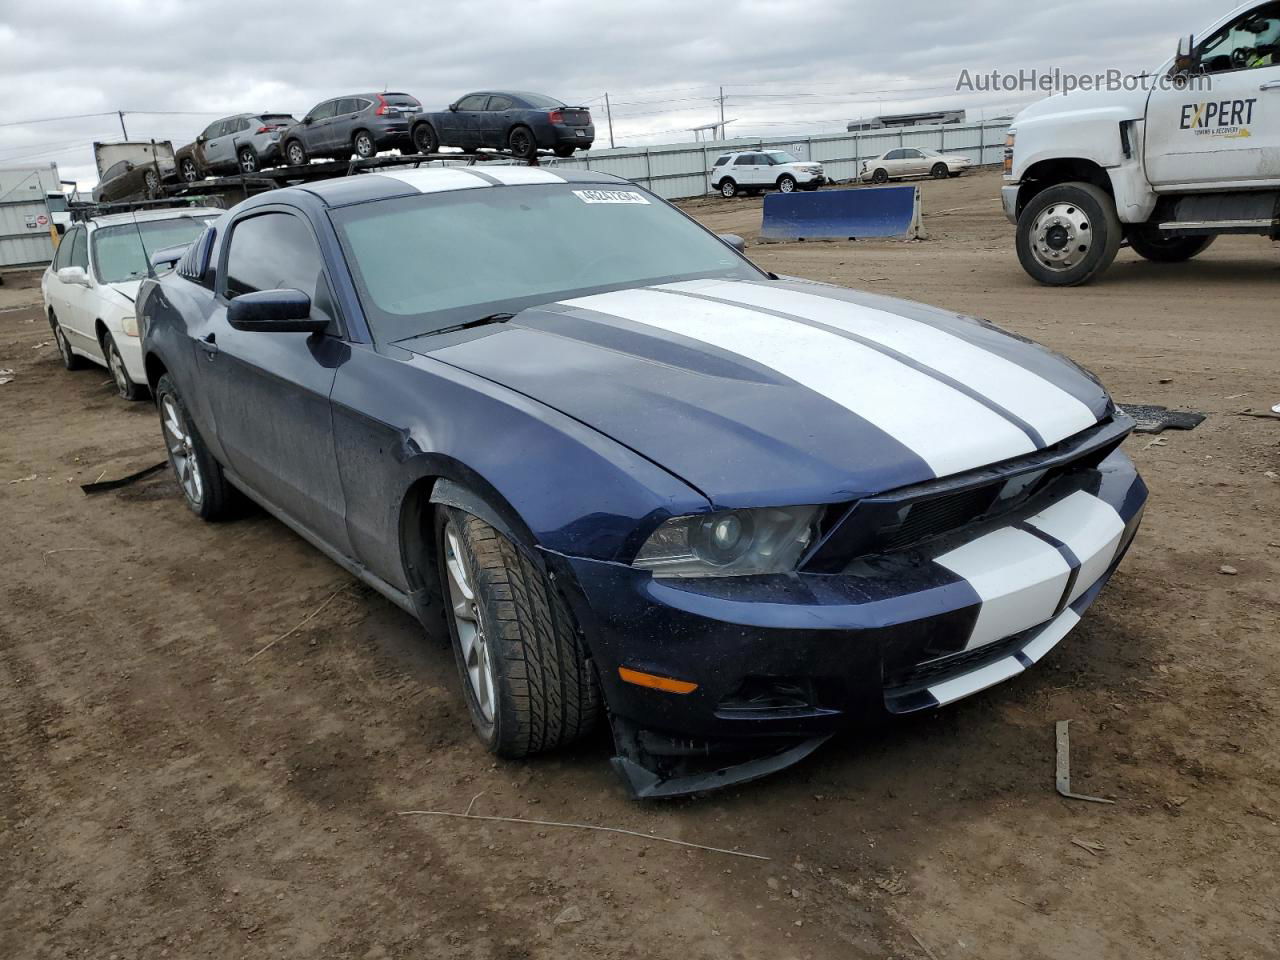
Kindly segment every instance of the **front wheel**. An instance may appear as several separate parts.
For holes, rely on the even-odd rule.
[[[785,193],[791,193],[796,189],[797,181],[790,175],[782,175],[777,182],[777,187],[780,192]]]
[[[414,128],[412,135],[415,149],[421,154],[431,154],[439,151],[439,143],[436,133],[431,125],[426,123],[422,123]]]
[[[528,127],[517,126],[510,133],[508,137],[508,148],[515,157],[522,159],[531,159],[536,155],[537,145],[532,131]]]
[[[1187,261],[1200,254],[1214,242],[1216,236],[1196,236],[1184,237],[1170,236],[1153,227],[1143,226],[1130,231],[1128,238],[1133,250],[1147,260],[1162,263],[1174,263]]]
[[[1121,245],[1123,230],[1113,200],[1102,189],[1090,183],[1074,182],[1051,187],[1034,196],[1019,217],[1016,239],[1017,254],[1024,269],[1034,280],[1049,286],[1071,286],[1086,283],[1112,264]]]
[[[198,434],[177,391],[167,373],[157,383],[156,396],[168,458],[188,507],[205,521],[215,521],[228,518],[236,512],[240,496],[225,478],[221,465],[216,461]]]
[[[436,540],[449,629],[473,727],[489,750],[501,757],[518,758],[574,742],[593,730],[600,710],[600,694],[587,656],[568,607],[551,580],[523,550],[481,519],[454,508],[439,508],[436,518]]]
[[[107,362],[108,369],[112,376],[118,394],[123,400],[134,401],[143,399],[146,393],[145,388],[134,383],[131,379],[117,345],[111,333],[104,333],[102,346]]]
[[[372,138],[371,134],[366,131],[362,130],[356,133],[353,138],[353,148],[356,155],[361,159],[372,159],[377,153],[376,146]]]
[[[949,169],[946,164],[942,162],[938,162],[931,168],[931,176],[935,179],[946,179],[949,175]]]
[[[882,168],[878,168],[874,172],[870,181],[874,184],[885,184],[889,179],[887,171]]]

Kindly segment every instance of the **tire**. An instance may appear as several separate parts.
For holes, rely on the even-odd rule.
[[[160,176],[158,172],[149,168],[144,173],[144,185],[146,194],[149,199],[154,197],[160,186]]]
[[[439,143],[437,135],[433,127],[428,123],[422,123],[415,127],[412,134],[414,145],[418,153],[425,154],[436,153],[439,149]]]
[[[286,144],[284,154],[287,165],[296,167],[306,165],[308,161],[306,150],[301,141],[295,140],[291,140]]]
[[[69,340],[55,317],[51,315],[51,324],[55,339],[64,368],[71,371],[83,368],[85,364],[84,358],[74,353],[71,349]]]
[[[553,151],[555,156],[561,158],[568,158],[572,157],[575,151],[575,147],[569,146],[556,146]]]
[[[359,159],[372,159],[377,153],[377,148],[372,136],[367,130],[358,130],[353,137],[352,144],[353,150]]]
[[[525,159],[530,159],[536,156],[537,148],[536,140],[532,131],[529,127],[521,125],[513,128],[508,135],[507,144],[511,153],[518,158]]]
[[[931,176],[935,179],[946,179],[950,176],[950,172],[946,163],[938,162],[931,168]]]
[[[881,184],[885,183],[890,179],[886,170],[882,168],[877,168],[872,175],[871,182],[874,184]]]
[[[188,157],[183,159],[181,163],[180,175],[183,181],[189,183],[198,181],[204,177],[193,159]]]
[[[1141,227],[1130,231],[1128,237],[1130,245],[1134,251],[1147,260],[1159,263],[1177,263],[1189,260],[1200,254],[1214,242],[1216,236],[1171,237],[1163,235],[1157,228]]]
[[[125,366],[121,355],[112,335],[108,332],[103,334],[102,347],[104,356],[107,361],[107,366],[114,382],[119,396],[123,399],[129,401],[137,401],[145,398],[147,392],[145,387],[139,386],[132,381]]]
[[[163,435],[171,466],[188,507],[202,519],[212,522],[230,518],[236,514],[241,504],[240,494],[226,480],[222,467],[211,454],[196,430],[180,397],[168,374],[160,378],[155,391]]]
[[[735,181],[729,178],[726,178],[722,180],[717,188],[723,197],[727,199],[732,199],[738,194],[738,186]]]
[[[250,174],[258,172],[258,159],[255,151],[250,147],[246,146],[241,149],[238,154],[238,158],[239,170],[243,173]]]
[[[1019,216],[1016,239],[1017,254],[1024,269],[1033,279],[1048,286],[1072,286],[1084,284],[1109,267],[1118,253],[1123,237],[1123,231],[1113,200],[1096,185],[1080,182],[1070,182],[1051,187],[1034,196]]]
[[[792,193],[796,189],[797,183],[794,177],[788,174],[784,174],[777,179],[777,189],[783,193]]]
[[[589,661],[567,605],[548,577],[524,551],[483,521],[452,507],[436,511],[436,542],[450,636],[474,730],[494,755],[514,759],[566,745],[591,733],[600,712],[600,694]]]

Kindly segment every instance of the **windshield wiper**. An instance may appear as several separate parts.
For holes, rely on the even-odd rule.
[[[498,312],[476,319],[428,332],[427,336],[449,333],[481,326],[505,322],[513,318],[515,314],[507,312]]]

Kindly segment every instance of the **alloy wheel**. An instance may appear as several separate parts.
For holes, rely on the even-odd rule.
[[[240,168],[245,173],[253,173],[257,171],[257,163],[256,156],[251,150],[245,149],[240,155]]]
[[[369,134],[361,133],[355,139],[354,147],[358,156],[365,159],[373,157],[375,153],[374,145]]]
[[[444,528],[444,552],[450,607],[471,691],[478,709],[485,721],[492,723],[495,715],[495,681],[490,647],[481,618],[472,575],[457,528],[450,520]]]
[[[184,418],[172,394],[166,394],[162,400],[162,421],[166,444],[175,473],[186,497],[194,505],[198,506],[202,502],[204,489],[203,480],[190,433],[186,427]]]
[[[1092,246],[1094,234],[1091,228],[1090,217],[1076,203],[1056,202],[1048,205],[1039,213],[1031,227],[1031,250],[1035,258],[1043,267],[1056,272],[1069,271],[1087,257]]]

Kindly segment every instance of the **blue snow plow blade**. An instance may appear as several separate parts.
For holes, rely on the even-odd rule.
[[[868,238],[913,235],[918,228],[919,207],[918,186],[895,186],[891,187],[815,191],[810,193],[770,194],[764,198],[762,237],[770,239],[823,238]]]

